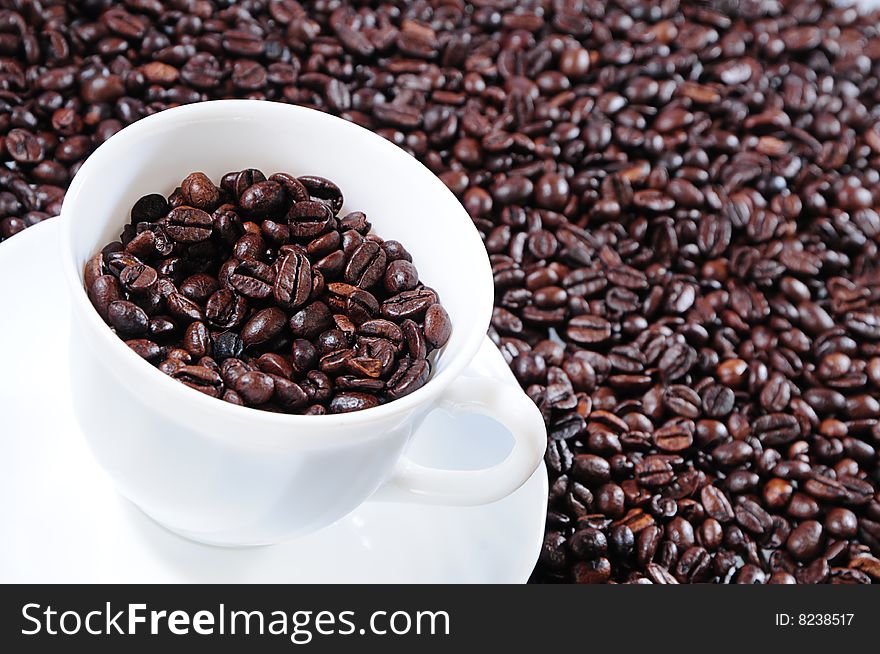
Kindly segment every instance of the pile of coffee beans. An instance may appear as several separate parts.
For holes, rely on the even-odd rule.
[[[0,171],[0,238],[55,212],[68,180],[91,149],[125,124],[169,106],[212,98],[254,97],[313,106],[369,127],[409,151],[439,175],[469,210],[492,256],[497,292],[491,335],[547,419],[551,491],[547,536],[533,580],[579,582],[880,582],[880,401],[880,275],[876,267],[880,220],[880,17],[823,0],[419,0],[395,2],[154,0],[43,2],[0,13],[0,125],[8,168]]]
[[[136,353],[188,387],[231,403],[277,412],[317,415],[350,412],[370,408],[408,395],[427,383],[432,366],[427,356],[447,343],[453,326],[435,291],[421,284],[411,256],[401,243],[374,235],[365,213],[354,211],[338,218],[344,195],[334,182],[318,176],[266,175],[254,168],[225,174],[218,188],[203,172],[190,173],[167,199],[158,193],[137,200],[120,240],[109,244],[87,262],[83,275],[89,298],[100,315]]]

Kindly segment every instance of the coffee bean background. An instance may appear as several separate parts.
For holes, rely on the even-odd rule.
[[[87,153],[126,124],[172,105],[222,97],[254,97],[313,106],[366,126],[406,149],[439,175],[470,212],[491,256],[498,294],[490,334],[548,423],[551,493],[545,542],[534,581],[605,582],[871,583],[880,580],[880,400],[880,274],[877,269],[880,187],[880,16],[813,0],[676,1],[520,0],[377,2],[92,1],[0,4],[0,153],[0,238],[57,213],[65,187]]]

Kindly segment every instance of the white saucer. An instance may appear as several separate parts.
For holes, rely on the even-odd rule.
[[[519,583],[527,581],[538,555],[544,528],[548,480],[543,464],[523,487],[503,501],[482,507],[460,508],[367,502],[345,518],[327,528],[287,544],[261,548],[227,549],[195,544],[163,530],[117,493],[93,458],[77,428],[70,407],[68,301],[57,259],[57,218],[38,225],[0,245],[0,526],[0,583],[46,582],[172,583],[176,582],[287,583],[395,582],[402,583]],[[479,468],[501,459],[510,447],[510,437],[495,423],[479,416],[453,421],[450,416],[435,411],[413,445],[412,458],[454,468]],[[496,350],[484,348],[481,363],[512,384],[517,384]]]

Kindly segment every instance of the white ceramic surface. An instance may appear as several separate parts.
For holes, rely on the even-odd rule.
[[[267,544],[318,529],[347,514],[386,483],[382,496],[432,503],[475,505],[496,501],[517,489],[538,468],[545,446],[545,429],[539,411],[523,392],[470,365],[484,342],[493,303],[493,286],[489,262],[478,233],[460,203],[430,171],[385,139],[343,120],[305,108],[261,101],[227,100],[174,108],[136,122],[99,147],[80,169],[65,197],[61,217],[61,260],[72,306],[72,362],[74,411],[96,457],[124,495],[167,528],[202,542],[231,545]],[[217,401],[166,377],[135,355],[101,320],[82,289],[82,265],[104,244],[117,237],[135,199],[149,192],[170,192],[187,173],[200,169],[217,181],[225,172],[251,166],[270,172],[320,175],[334,180],[346,195],[343,211],[364,210],[378,234],[401,241],[412,254],[423,279],[437,290],[453,321],[453,333],[427,385],[395,402],[357,413],[329,416],[290,416],[259,411]],[[410,438],[425,417],[438,406],[456,413],[484,413],[503,423],[515,437],[509,456],[480,470],[452,471],[416,464],[404,454]]]
[[[335,524],[283,545],[254,548],[216,548],[191,542],[162,529],[119,494],[91,454],[76,426],[70,398],[67,290],[61,281],[57,257],[52,257],[59,225],[56,218],[26,231],[0,247],[0,296],[4,312],[0,321],[0,343],[7,344],[1,361],[7,373],[0,376],[0,526],[0,582],[172,582],[404,582],[521,583],[529,576],[540,548],[546,509],[547,479],[543,464],[523,487],[499,502],[474,508],[367,502]],[[427,420],[409,452],[415,460],[451,467],[478,468],[501,458],[510,449],[510,437],[498,424],[479,416],[456,421],[438,411]],[[503,379],[506,367],[494,357],[479,356],[477,365]],[[515,384],[508,372],[505,383]]]

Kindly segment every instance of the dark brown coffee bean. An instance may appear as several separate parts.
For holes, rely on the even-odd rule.
[[[712,518],[723,524],[730,522],[734,519],[734,511],[729,501],[724,493],[718,488],[714,486],[704,486],[701,492],[701,502],[707,514]]]
[[[798,560],[804,562],[812,561],[820,553],[823,543],[823,529],[821,524],[814,520],[808,520],[801,523],[795,528],[791,532],[786,543],[786,547],[789,553]]]
[[[379,403],[375,395],[361,392],[348,391],[340,393],[337,393],[330,402],[329,408],[330,412],[335,414],[352,412],[370,408],[377,406]]]
[[[414,265],[410,262],[406,260],[395,260],[390,262],[385,272],[383,281],[386,292],[392,295],[402,292],[415,289],[418,283],[418,274]]]
[[[397,399],[411,393],[424,385],[427,381],[430,374],[430,367],[426,359],[422,359],[410,360],[406,359],[402,359],[399,365],[387,382],[387,394],[393,399]]]
[[[186,206],[181,206],[171,210],[166,217],[165,230],[174,241],[187,244],[205,241],[211,237],[214,221],[208,213],[197,208]]]
[[[677,418],[670,421],[655,431],[653,437],[654,444],[659,450],[667,452],[679,452],[687,449],[693,444],[694,424],[691,420],[684,418]]]
[[[773,447],[787,444],[799,438],[801,433],[799,424],[796,418],[792,415],[780,413],[772,413],[760,417],[755,421],[753,429],[755,434],[765,445]]]
[[[280,305],[290,309],[295,309],[305,304],[308,300],[312,291],[312,275],[310,263],[306,255],[299,252],[289,252],[277,260],[276,273],[273,285],[273,296]]]
[[[266,403],[271,399],[275,389],[273,377],[265,373],[257,371],[248,371],[239,376],[233,385],[234,389],[246,404],[250,406],[258,406]]]
[[[229,275],[228,282],[232,289],[245,296],[252,299],[264,299],[273,294],[273,286],[276,276],[274,270],[269,266],[253,259],[247,259],[233,264]]]
[[[112,275],[101,275],[95,279],[88,288],[88,296],[93,305],[104,320],[109,322],[109,306],[115,301],[123,299],[122,288],[117,278]]]
[[[438,303],[434,303],[427,309],[424,320],[424,332],[426,340],[435,348],[439,348],[445,345],[449,338],[452,332],[452,325],[450,317],[442,305]]]
[[[301,176],[296,179],[305,187],[312,199],[326,204],[331,210],[333,215],[336,215],[342,207],[344,200],[342,193],[338,186],[331,181],[323,177],[308,175],[310,176]]]
[[[205,317],[201,309],[196,303],[177,292],[173,292],[165,298],[166,306],[169,314],[180,324],[187,324],[193,321],[203,321]]]
[[[344,271],[344,280],[348,283],[367,289],[377,284],[385,274],[386,264],[386,256],[384,251],[377,243],[370,241],[365,241],[352,252]]]
[[[203,366],[187,365],[181,365],[172,374],[173,377],[187,386],[215,398],[220,397],[223,387],[223,381],[220,374]]]
[[[107,319],[110,325],[123,337],[136,337],[146,334],[148,327],[148,319],[147,315],[142,308],[130,302],[123,300],[117,300],[109,303],[107,307]]]
[[[271,341],[281,333],[287,322],[287,315],[280,309],[273,307],[269,307],[254,314],[242,327],[240,336],[245,347],[258,346]]]
[[[287,215],[288,223],[291,235],[297,238],[315,238],[329,231],[332,227],[334,219],[332,211],[326,204],[314,201],[294,202]]]
[[[391,320],[401,320],[407,318],[421,318],[429,307],[437,302],[436,293],[427,289],[417,289],[410,291],[404,291],[388,298],[381,304],[381,312],[383,316]]]
[[[182,342],[183,347],[191,354],[194,359],[198,359],[212,355],[212,341],[210,333],[207,326],[202,321],[194,321],[185,330]]]
[[[757,536],[761,536],[769,532],[772,527],[772,520],[769,514],[755,502],[743,498],[737,505],[734,510],[737,524],[745,530]]]
[[[608,321],[600,317],[596,316],[585,315],[570,319],[566,333],[569,338],[577,343],[586,344],[596,344],[604,342],[611,336],[611,327]]]
[[[213,183],[204,173],[197,172],[189,175],[181,182],[181,193],[186,204],[206,212],[211,212],[219,205],[220,196],[219,190]]]
[[[159,359],[162,355],[162,351],[159,345],[152,341],[147,339],[133,339],[126,341],[126,344],[139,356],[148,361],[158,363]]]

